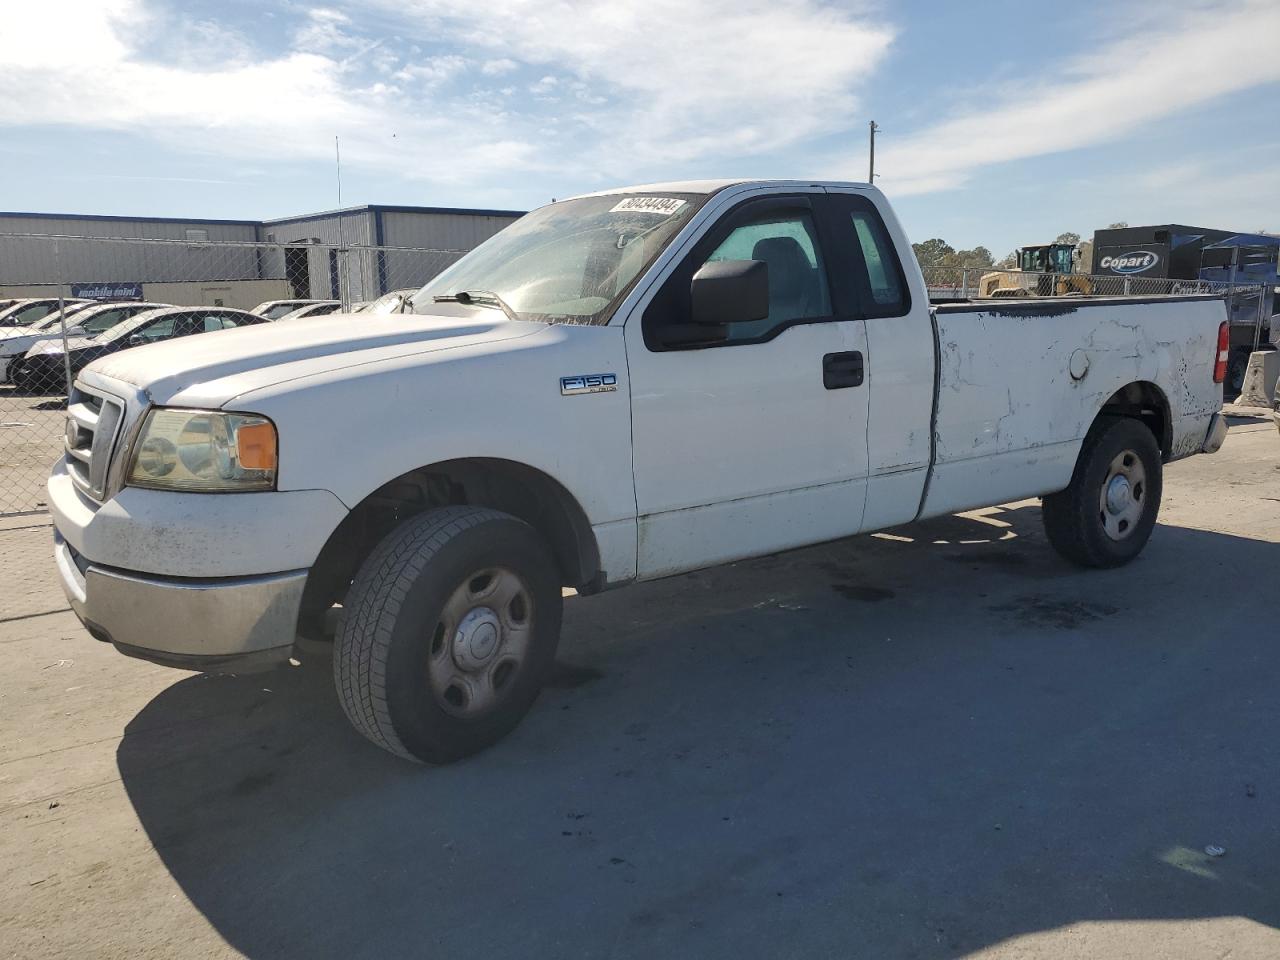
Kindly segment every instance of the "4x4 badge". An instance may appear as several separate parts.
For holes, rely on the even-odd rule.
[[[617,379],[615,374],[580,375],[560,378],[561,394],[567,396],[581,394],[612,392],[617,390]]]

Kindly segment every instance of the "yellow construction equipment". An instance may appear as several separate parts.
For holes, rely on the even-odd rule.
[[[1014,270],[989,272],[981,277],[978,296],[986,298],[1039,297],[1074,295],[1088,295],[1094,291],[1090,277],[1073,273],[1078,257],[1077,245],[1053,242],[1049,244],[1026,246],[1017,250],[1017,265]]]

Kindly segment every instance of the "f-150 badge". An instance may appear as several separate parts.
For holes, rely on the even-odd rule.
[[[617,379],[615,374],[605,373],[606,374],[582,375],[564,377],[560,378],[561,393],[566,396],[582,394],[613,392],[617,390]]]

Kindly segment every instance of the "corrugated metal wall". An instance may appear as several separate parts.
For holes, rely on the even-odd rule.
[[[334,245],[347,244],[370,245],[374,243],[373,214],[365,209],[345,212],[317,214],[310,216],[267,221],[259,226],[259,239],[281,243],[310,242]]]
[[[381,287],[384,291],[419,288],[462,256],[519,218],[517,214],[501,215],[485,213],[455,213],[385,210],[381,212],[383,244],[390,247],[406,247],[440,251],[440,253],[398,253],[392,250],[382,255],[379,269]]]
[[[500,216],[465,214],[386,211],[382,213],[384,245],[449,250],[469,251],[516,220],[518,216]]]
[[[374,216],[368,209],[264,222],[259,229],[260,239],[280,243],[314,243],[334,246],[357,245],[368,246],[375,242]],[[326,246],[308,252],[305,278],[292,269],[288,278],[300,296],[318,299],[340,299],[338,255]],[[351,262],[349,299],[353,302],[378,297],[376,270],[357,268],[356,258]],[[284,276],[284,254],[267,256],[273,270],[278,267],[280,276]]]
[[[167,222],[46,217],[0,216],[0,234],[38,235],[34,237],[0,237],[0,282],[11,284],[132,282],[177,281],[195,279],[253,279],[259,276],[258,260],[252,248],[198,246],[188,243],[188,230],[200,231],[195,240],[255,242],[257,226],[251,223]],[[97,238],[142,239],[170,241],[165,243],[115,243]]]
[[[205,239],[213,241],[242,241],[253,242],[258,240],[257,224],[253,222],[214,222],[194,220],[166,222],[142,219],[115,219],[39,216],[17,216],[0,214],[0,233],[77,236],[140,239],[160,239],[187,240],[187,229],[199,229],[207,232]]]
[[[141,283],[287,279],[295,295],[320,299],[339,298],[340,257],[347,257],[348,296],[351,301],[370,300],[389,290],[419,287],[461,256],[517,219],[518,215],[492,211],[417,210],[373,207],[257,223],[0,215],[0,285],[64,283]],[[439,254],[414,252],[375,254],[363,249],[344,254],[333,248],[377,245],[443,251]],[[264,247],[235,247],[235,243],[317,244],[302,255]],[[110,242],[93,238],[116,238],[126,242]],[[138,240],[168,241],[159,243],[133,243]],[[8,238],[4,234],[35,235]]]

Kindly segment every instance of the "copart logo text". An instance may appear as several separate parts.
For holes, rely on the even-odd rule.
[[[1104,256],[1100,262],[1100,267],[1122,274],[1134,274],[1144,272],[1155,266],[1159,261],[1159,255],[1150,251],[1134,251],[1118,256]]]

